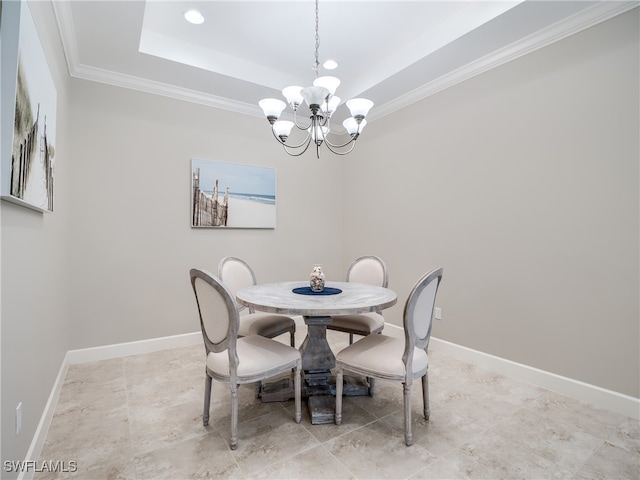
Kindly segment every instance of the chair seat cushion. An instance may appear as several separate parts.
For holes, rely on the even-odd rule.
[[[383,316],[374,312],[360,314],[336,316],[332,317],[332,323],[327,328],[332,330],[336,330],[365,336],[382,331],[385,322]]]
[[[292,318],[282,315],[257,312],[250,314],[241,316],[240,319],[238,335],[242,337],[253,335],[258,335],[269,338],[272,338],[295,328],[295,322]]]
[[[250,377],[274,370],[274,375],[282,370],[287,364],[293,364],[301,358],[298,350],[287,345],[261,336],[254,335],[237,339],[236,345],[239,362],[237,370],[238,377]],[[210,352],[207,357],[207,366],[215,375],[227,378],[229,377],[229,365],[228,350],[218,353]]]
[[[401,379],[406,377],[406,371],[402,358],[405,347],[405,340],[380,334],[381,335],[370,335],[341,350],[336,357],[336,361],[342,364],[347,371],[351,367],[363,373],[370,372],[376,376],[393,379]],[[414,348],[412,369],[414,378],[425,374],[428,364],[427,352],[418,348]]]

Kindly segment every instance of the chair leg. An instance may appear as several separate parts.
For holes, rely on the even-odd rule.
[[[295,419],[296,423],[301,423],[301,365],[297,365],[295,368],[294,377],[294,385],[295,407]]]
[[[255,386],[254,395],[256,399],[259,399],[261,395],[262,385],[262,381],[259,381],[255,383]]]
[[[375,384],[375,378],[373,377],[367,377],[367,379],[369,383],[369,396],[373,397],[374,396]]]
[[[373,397],[374,396],[375,388],[375,378],[371,377],[367,377],[367,381],[369,382],[369,396]],[[381,332],[377,332],[377,334],[381,334],[383,332],[379,331]]]
[[[339,366],[336,371],[336,378],[335,417],[335,424],[340,426],[342,419],[342,405],[343,383],[343,371],[341,366]]]
[[[205,375],[204,406],[203,419],[203,426],[207,426],[209,422],[210,399],[211,395],[212,383],[212,378],[207,372]]]
[[[353,344],[353,333],[349,333],[349,345]]]
[[[295,347],[295,329],[291,329],[293,330],[290,330],[290,343],[291,347]]]
[[[237,449],[238,433],[238,385],[233,383],[231,385],[231,433],[230,448],[233,450]]]
[[[424,416],[427,421],[429,420],[430,416],[429,392],[428,374],[427,372],[422,378],[423,402]]]
[[[403,383],[404,410],[405,441],[406,445],[409,446],[413,445],[411,418],[411,383]]]

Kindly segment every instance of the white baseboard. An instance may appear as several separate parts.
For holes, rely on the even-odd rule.
[[[110,345],[68,351],[64,358],[35,433],[24,461],[35,461],[40,458],[44,444],[67,372],[70,365],[85,363],[129,356],[202,343],[202,333],[198,331],[192,333]],[[18,480],[32,480],[35,473],[32,468],[19,474]]]
[[[64,382],[68,368],[67,353],[64,358],[46,404],[44,410],[25,458],[26,461],[32,460],[34,461],[39,460],[46,438]],[[33,469],[27,469],[18,475],[18,480],[32,480],[36,472]]]
[[[123,343],[73,350],[68,351],[66,359],[69,365],[91,362],[147,353],[196,344],[203,342],[202,333],[199,331],[190,333],[131,342]]]
[[[640,399],[609,390],[512,361],[475,350],[432,337],[429,346],[433,350],[497,373],[547,389],[606,410],[615,412],[636,419],[640,419]],[[403,329],[394,325],[386,324],[384,330],[385,334],[398,337],[403,336]]]
[[[614,412],[640,420],[640,399],[609,390],[522,364],[465,347],[432,337],[429,348],[475,365],[558,393],[609,411]]]
[[[529,383],[609,411],[615,412],[636,419],[640,419],[640,399],[609,390],[512,361],[432,337],[428,348],[474,365],[521,381]],[[383,334],[399,338],[404,338],[404,331],[401,327],[386,323]]]
[[[625,395],[498,357],[432,337],[430,344],[430,348],[471,364],[562,394],[597,407],[625,415],[640,420],[640,399]],[[25,460],[34,460],[39,458],[69,365],[112,359],[202,343],[201,331],[184,334],[138,341],[68,351],[64,359]],[[404,337],[403,328],[387,323],[384,331],[387,336]],[[33,472],[18,476],[19,479],[30,480],[33,476]],[[303,318],[295,318],[297,325],[304,326]]]

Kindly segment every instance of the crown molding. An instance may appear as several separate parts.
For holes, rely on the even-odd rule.
[[[71,75],[76,78],[102,83],[181,100],[238,113],[262,118],[264,115],[258,106],[243,102],[236,101],[202,92],[139,77],[84,65],[78,65]]]
[[[62,43],[68,70],[71,77],[82,79],[135,90],[199,104],[262,118],[263,114],[258,106],[242,102],[234,101],[221,97],[152,80],[85,65],[80,62],[71,9],[71,2],[52,2],[58,28]]]
[[[601,1],[595,5],[548,27],[442,76],[391,101],[376,107],[368,117],[368,121],[374,121],[471,78],[577,33],[637,7],[640,3],[636,1],[624,2],[615,2]],[[262,113],[258,106],[147,79],[89,66],[80,63],[71,9],[71,2],[52,2],[70,76],[78,78],[163,96],[248,115],[263,118]]]
[[[58,28],[68,69],[69,75],[73,76],[75,70],[79,64],[79,58],[75,30],[73,23],[71,8],[71,2],[57,2],[53,1],[52,5]]]
[[[605,1],[556,23],[525,38],[502,48],[436,79],[399,97],[388,103],[378,106],[368,115],[367,120],[372,121],[383,117],[480,74],[540,49],[637,7],[640,2],[609,2]]]

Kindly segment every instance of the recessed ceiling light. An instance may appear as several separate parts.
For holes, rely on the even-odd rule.
[[[202,24],[205,20],[203,16],[199,11],[194,9],[190,9],[190,10],[184,12],[183,14],[185,19],[189,22],[193,24]]]
[[[323,67],[328,70],[332,70],[337,68],[338,65],[336,61],[329,59],[323,63]]]

